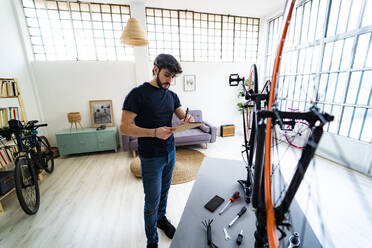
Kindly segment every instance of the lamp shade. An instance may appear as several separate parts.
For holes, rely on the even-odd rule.
[[[126,26],[125,27],[120,39],[123,44],[135,46],[144,46],[148,44],[147,36],[146,35],[143,29],[138,21],[134,18],[129,18]]]

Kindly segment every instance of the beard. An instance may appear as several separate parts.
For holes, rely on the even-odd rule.
[[[160,88],[166,90],[168,90],[169,86],[170,87],[170,83],[167,82],[163,83],[162,83],[159,78],[159,74],[158,72],[156,79],[157,84],[159,87]],[[167,84],[168,86],[166,86]]]

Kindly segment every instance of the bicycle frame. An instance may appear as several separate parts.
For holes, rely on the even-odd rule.
[[[255,234],[256,242],[258,247],[262,246],[267,243],[266,216],[266,211],[264,189],[267,184],[263,184],[264,178],[263,162],[265,156],[264,151],[266,132],[266,125],[265,120],[270,117],[273,125],[279,125],[284,128],[284,123],[299,119],[306,120],[314,130],[309,138],[305,147],[302,152],[300,159],[297,164],[295,172],[290,182],[287,190],[280,205],[274,208],[275,221],[277,226],[290,226],[290,224],[285,222],[287,213],[297,191],[302,181],[308,167],[314,155],[320,140],[323,133],[323,126],[328,122],[332,121],[334,117],[326,113],[321,115],[315,106],[309,112],[285,112],[274,109],[270,111],[261,110],[256,112],[257,120],[256,118],[257,128],[255,154],[255,166],[254,181],[252,206],[256,208],[257,226],[257,230]],[[285,232],[278,227],[277,227],[282,235],[279,240],[286,236]],[[284,121],[285,119],[289,121]]]
[[[244,145],[247,158],[247,177],[246,181],[242,180],[238,180],[238,183],[243,187],[245,194],[246,202],[249,203],[252,201],[252,188],[254,181],[253,176],[254,178],[253,167],[253,158],[252,154],[254,153],[254,144],[250,138],[248,143],[247,139],[246,141],[246,136],[244,136]],[[253,101],[254,105],[248,107],[248,102],[244,105],[243,112],[243,121],[244,133],[246,130],[244,108],[246,109],[249,107],[255,107],[252,116],[254,121],[255,117],[255,114],[257,110],[261,109],[261,100],[267,100],[269,94],[253,94],[249,93],[245,96],[246,100]],[[252,126],[251,135],[255,136],[256,123],[253,122]],[[255,203],[253,206],[255,207]]]
[[[37,131],[35,130],[40,126],[36,126],[36,129],[33,125],[33,127],[31,127],[29,135],[25,135],[23,134],[24,130],[24,128],[18,130],[14,132],[16,138],[16,142],[18,147],[18,153],[15,154],[15,156],[20,156],[22,155],[18,155],[23,152],[27,158],[31,163],[33,166],[39,169],[43,169],[45,167],[45,163],[43,159],[41,154],[42,154],[40,142],[42,142],[37,135]]]

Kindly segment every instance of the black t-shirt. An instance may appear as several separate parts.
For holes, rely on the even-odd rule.
[[[124,100],[123,107],[122,109],[136,113],[135,124],[140,127],[145,128],[155,128],[165,126],[171,127],[172,116],[176,108],[180,107],[181,105],[177,94],[169,90],[166,90],[152,86],[150,83],[146,82],[145,83],[131,90]],[[138,137],[138,151],[140,156],[147,158],[165,155],[175,148],[173,133],[166,141],[158,138],[148,137]]]

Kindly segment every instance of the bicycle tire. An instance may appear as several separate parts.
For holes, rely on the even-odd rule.
[[[35,170],[30,161],[27,157],[19,157],[16,159],[15,172],[15,187],[18,200],[24,212],[29,215],[33,215],[37,213],[40,203],[40,195],[38,182],[37,177]]]
[[[272,193],[272,184],[271,177],[272,173],[271,162],[272,133],[272,123],[271,118],[267,118],[266,127],[265,145],[264,164],[264,179],[261,185],[264,189],[266,213],[266,219],[265,217],[266,224],[267,242],[270,248],[278,248],[280,244],[278,234],[275,217],[274,204]],[[275,90],[279,72],[279,68],[285,40],[295,4],[295,0],[291,0],[286,3],[283,19],[284,23],[277,50],[275,58],[270,90],[268,102],[268,111],[271,111],[275,100]]]
[[[45,136],[40,136],[40,144],[43,155],[42,154],[43,161],[45,164],[44,170],[49,174],[53,172],[54,168],[54,159],[50,144],[48,140]]]
[[[254,119],[255,119],[255,112],[253,111],[249,111],[249,108],[247,108],[246,114],[246,118],[245,125],[246,123],[245,132],[246,137],[245,140],[249,139],[248,143],[249,151],[248,165],[252,166],[253,162],[254,147],[255,137],[255,131],[256,127]],[[257,94],[258,92],[258,79],[257,68],[256,64],[252,64],[250,70],[248,81],[248,85],[247,85],[249,93]]]
[[[268,244],[270,248],[278,248],[280,243],[279,242],[274,209],[274,205],[272,193],[272,184],[271,177],[272,173],[271,162],[272,131],[272,123],[271,118],[268,117],[266,125],[265,148],[264,169],[264,186],[263,184],[265,195],[266,217],[266,228],[267,234]],[[275,100],[275,92],[276,84],[278,77],[280,62],[285,40],[288,30],[294,7],[295,3],[295,0],[289,0],[286,5],[283,18],[284,24],[283,29],[278,46],[274,63],[274,67],[272,77],[269,97],[268,110],[271,111],[273,104]]]

